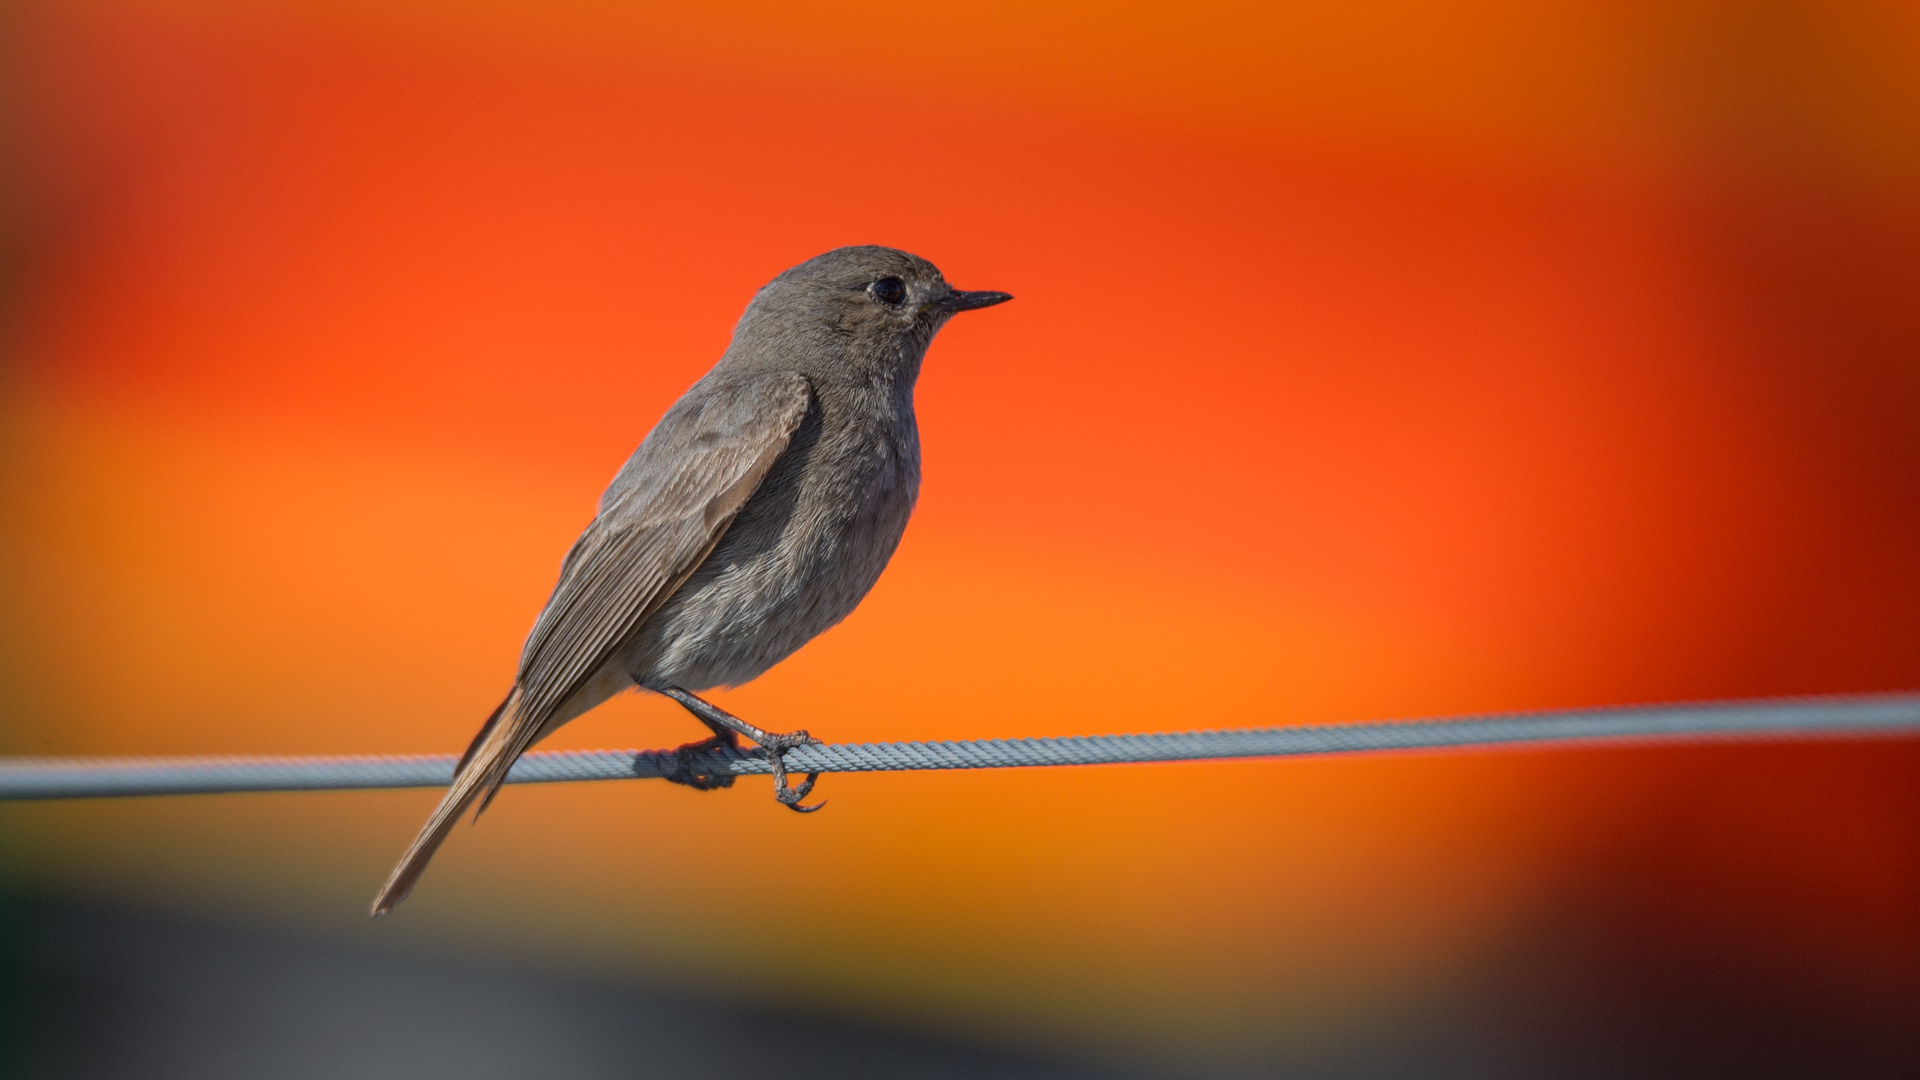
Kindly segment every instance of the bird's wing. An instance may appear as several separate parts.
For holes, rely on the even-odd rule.
[[[453,824],[473,801],[489,802],[515,760],[541,735],[559,710],[612,656],[616,650],[701,564],[782,453],[808,410],[811,394],[804,376],[788,373],[760,377],[750,382],[697,388],[669,410],[611,484],[597,516],[567,554],[557,586],[526,640],[516,684],[468,749],[443,800],[392,875],[373,908],[379,915],[404,897]]]

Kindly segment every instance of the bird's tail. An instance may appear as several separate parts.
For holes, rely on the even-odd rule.
[[[515,735],[522,725],[516,722],[523,697],[517,685],[489,718],[458,765],[450,787],[388,879],[373,904],[372,915],[382,916],[408,895],[428,863],[468,807],[481,797],[490,797],[504,779],[521,747]]]

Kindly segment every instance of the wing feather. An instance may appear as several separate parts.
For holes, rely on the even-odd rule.
[[[515,760],[546,732],[567,701],[598,673],[624,641],[676,591],[710,553],[788,445],[810,407],[811,389],[802,375],[783,372],[744,380],[702,380],[663,417],[610,485],[596,517],[568,553],[554,591],[527,638],[513,690],[476,737],[445,796],[391,876],[373,908],[379,915],[403,898],[467,805],[490,802]]]

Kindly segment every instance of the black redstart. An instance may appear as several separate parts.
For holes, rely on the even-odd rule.
[[[383,887],[372,910],[383,915],[408,894],[431,857],[469,805],[490,803],[515,760],[540,738],[623,690],[637,686],[676,699],[712,730],[713,738],[680,748],[678,781],[702,788],[727,786],[733,777],[701,775],[691,765],[698,751],[747,737],[765,748],[774,765],[776,798],[796,811],[814,783],[787,785],[783,753],[812,741],[806,732],[768,733],[696,697],[694,691],[749,682],[848,615],[872,587],[896,548],[916,500],[921,465],[912,394],[924,355],[937,331],[953,313],[1005,302],[1007,293],[953,290],[933,264],[906,252],[872,245],[830,251],[779,274],[751,300],[719,362],[668,410],[612,481],[594,518],[565,557],[557,586],[525,642],[515,684],[469,745],[448,791]]]

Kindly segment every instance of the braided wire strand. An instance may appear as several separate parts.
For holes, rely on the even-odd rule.
[[[1404,721],[1092,736],[808,745],[791,750],[784,759],[790,772],[858,772],[1148,763],[1451,749],[1459,750],[1647,742],[1920,736],[1920,691],[1571,709]],[[291,757],[0,758],[0,801],[185,794],[441,787],[450,783],[457,759],[452,754]],[[664,777],[675,770],[674,751],[597,750],[532,752],[513,765],[507,783],[543,783]],[[764,750],[712,750],[697,756],[696,767],[705,774],[758,775],[772,772]]]

